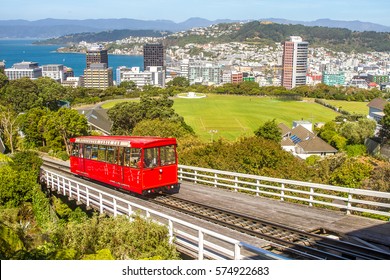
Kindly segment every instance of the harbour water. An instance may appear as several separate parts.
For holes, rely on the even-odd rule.
[[[73,69],[76,77],[82,75],[86,65],[86,56],[82,53],[59,53],[55,51],[62,46],[54,45],[37,45],[31,44],[36,40],[0,40],[0,61],[4,60],[7,68],[11,68],[15,62],[30,61],[36,62],[41,66],[47,64],[62,64]],[[113,68],[114,80],[116,75],[116,68],[120,66],[135,67],[139,67],[143,68],[143,56],[137,56],[115,55],[109,55],[108,62],[108,66]]]

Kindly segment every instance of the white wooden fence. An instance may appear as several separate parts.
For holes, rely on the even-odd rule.
[[[280,256],[238,240],[220,234],[201,227],[148,208],[121,198],[117,196],[69,178],[56,172],[46,169],[43,166],[40,180],[45,182],[47,186],[61,194],[86,205],[86,206],[98,209],[100,213],[106,213],[114,216],[121,215],[128,215],[130,220],[133,214],[137,214],[152,219],[158,223],[166,225],[168,228],[170,241],[181,246],[197,254],[199,261],[205,258],[212,259],[246,259],[254,256],[258,259],[286,259]]]
[[[383,216],[390,217],[390,193],[350,188],[299,181],[289,180],[244,174],[182,165],[179,165],[179,172],[178,176],[180,181],[189,181],[198,184],[203,184],[216,187],[251,193],[257,196],[264,196],[308,205],[313,207],[322,206],[330,208],[343,210],[348,214],[352,214],[355,212],[375,214]]]

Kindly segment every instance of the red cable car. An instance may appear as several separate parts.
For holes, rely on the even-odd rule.
[[[177,143],[175,138],[144,137],[124,136],[83,136],[81,137],[71,138],[72,150],[70,158],[70,169],[72,173],[88,178],[106,183],[119,188],[132,192],[144,195],[151,193],[177,193],[180,187],[177,176],[178,170],[178,163],[176,149]]]

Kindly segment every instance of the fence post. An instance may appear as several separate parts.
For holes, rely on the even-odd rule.
[[[173,224],[172,220],[169,220],[168,222],[169,238],[169,242],[172,243],[173,243],[174,236],[173,229]]]
[[[256,189],[257,193],[256,191],[256,196],[259,196],[259,189],[260,181],[258,180],[256,180],[256,184],[257,184]]]
[[[351,205],[352,195],[350,191],[348,193],[347,210],[346,208],[347,211],[346,214],[349,215],[351,214],[350,207],[351,209]]]
[[[86,188],[86,206],[89,207],[90,206],[89,195],[89,190],[90,189]]]
[[[235,243],[237,244],[234,244],[234,260],[240,260],[241,258],[240,248],[239,243]]]
[[[314,199],[313,195],[311,194],[314,194],[314,188],[312,187],[310,187],[310,199],[309,206],[312,207],[313,205],[313,203],[312,203]]]
[[[102,195],[99,191],[99,202],[100,214],[103,214],[103,206]]]
[[[195,174],[194,179],[194,183],[197,184],[197,172],[195,169],[194,174]]]
[[[285,193],[284,190],[285,186],[283,182],[281,185],[281,196],[280,200],[283,201],[284,201],[284,197]]]
[[[63,191],[63,195],[66,196],[66,190],[65,181],[65,177],[62,177],[62,181]]]
[[[72,182],[70,181],[68,181],[69,191],[69,198],[72,198]]]
[[[115,218],[117,215],[117,205],[116,200],[113,196],[113,211],[114,213],[113,214]]]
[[[60,193],[61,189],[60,185],[59,181],[60,182],[59,180],[59,176],[57,175],[56,179],[57,177],[57,192]]]
[[[238,189],[238,178],[239,177],[235,176],[235,181],[234,188],[236,193],[238,191],[237,187]]]
[[[200,229],[198,232],[198,260],[203,260],[204,250],[204,234]]]
[[[216,172],[214,175],[215,180],[214,178],[214,186],[216,189],[218,181],[218,176]]]
[[[184,180],[183,179],[183,168],[179,168],[179,169],[178,175],[180,176],[178,176],[180,181]]]
[[[80,186],[77,182],[76,184],[77,190],[77,201],[80,202]]]

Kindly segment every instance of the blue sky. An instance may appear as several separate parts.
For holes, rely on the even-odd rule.
[[[127,18],[147,20],[164,19],[180,22],[192,17],[200,17],[212,20],[219,19],[244,19],[281,18],[293,20],[311,21],[322,18],[328,18],[336,20],[357,20],[390,26],[390,0],[384,0],[265,0],[136,0],[69,0],[65,1],[41,0],[11,0],[3,2],[0,6],[0,20],[15,19],[37,20],[46,18],[67,19]]]

